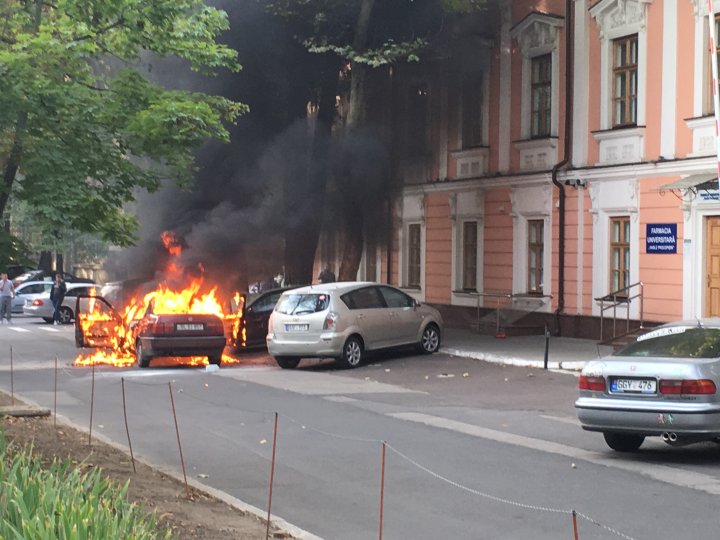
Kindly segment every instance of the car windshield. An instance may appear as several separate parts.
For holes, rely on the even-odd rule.
[[[328,308],[329,302],[329,295],[321,293],[313,293],[309,294],[290,294],[282,296],[275,310],[280,313],[288,315],[296,315],[314,313],[322,311]]]
[[[655,330],[639,337],[637,341],[632,343],[614,354],[620,356],[647,357],[690,358],[713,358],[720,357],[720,328],[686,327],[668,327]]]

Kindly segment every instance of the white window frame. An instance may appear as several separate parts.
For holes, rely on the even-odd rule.
[[[421,193],[405,193],[399,205],[400,222],[398,247],[398,265],[399,271],[398,275],[399,287],[418,301],[425,301],[426,232],[425,215],[425,195]],[[420,289],[407,288],[408,276],[408,250],[409,226],[413,224],[420,224],[420,246],[421,250],[420,265]]]
[[[589,188],[591,203],[590,213],[593,217],[593,232],[592,291],[593,299],[605,296],[611,292],[610,287],[610,221],[612,217],[630,216],[630,259],[628,285],[639,282],[640,231],[639,220],[639,183],[636,178],[631,179],[607,181],[594,181]],[[639,317],[639,302],[630,302],[630,317],[635,318]],[[601,316],[600,303],[593,300],[592,311],[593,316]],[[617,309],[617,317],[627,317],[627,307],[621,304]]]
[[[452,226],[452,238],[451,255],[452,259],[451,280],[451,305],[476,307],[478,303],[478,293],[483,292],[484,274],[483,268],[484,238],[484,223],[483,219],[484,199],[484,193],[479,190],[456,192],[450,195],[450,218]],[[476,293],[462,290],[463,278],[463,223],[474,220],[477,224],[477,256]]]
[[[522,139],[531,139],[531,107],[532,59],[551,53],[551,129],[549,137],[557,137],[558,133],[559,85],[560,80],[559,63],[559,29],[563,27],[565,20],[561,17],[536,13],[532,13],[511,30],[511,36],[519,43],[522,56],[521,135]]]
[[[601,88],[600,117],[600,130],[612,129],[613,125],[612,113],[613,55],[613,40],[634,34],[638,35],[637,108],[636,126],[645,126],[646,120],[646,104],[647,84],[646,80],[647,66],[647,9],[652,0],[601,0],[590,9],[590,15],[595,19],[600,31],[601,66],[600,70]]]
[[[543,220],[543,275],[542,304],[541,311],[547,311],[551,310],[552,277],[552,187],[546,185],[517,188],[513,189],[510,194],[510,198],[512,205],[513,229],[513,275],[512,290],[513,294],[526,295],[522,301],[515,301],[516,307],[521,308],[523,304],[537,306],[530,300],[536,295],[528,295],[528,272],[529,264],[528,241],[528,221],[535,220]]]

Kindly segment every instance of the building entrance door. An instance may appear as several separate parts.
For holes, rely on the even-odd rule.
[[[705,298],[705,316],[712,317],[720,316],[720,216],[711,216],[706,218],[706,276],[705,283],[706,287]]]

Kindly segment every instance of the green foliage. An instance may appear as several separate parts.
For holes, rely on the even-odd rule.
[[[311,39],[305,40],[305,45],[310,52],[319,53],[332,52],[345,59],[358,63],[366,64],[372,67],[379,67],[383,65],[393,64],[399,61],[412,62],[419,62],[419,52],[427,45],[427,40],[420,38],[416,38],[412,40],[400,43],[396,43],[391,39],[377,47],[358,53],[350,45],[342,46],[338,46],[325,43],[316,43]]]
[[[0,271],[5,270],[10,264],[29,264],[29,250],[27,245],[15,237],[9,234],[0,228]]]
[[[157,532],[157,521],[154,514],[146,514],[143,509],[127,500],[128,483],[118,487],[102,476],[102,471],[96,468],[83,472],[82,465],[74,465],[68,461],[62,462],[54,461],[46,468],[30,449],[17,450],[7,446],[0,435],[0,538],[11,540],[87,540],[105,538],[129,538],[140,540],[172,537],[169,530],[162,534]]]
[[[122,210],[133,199],[138,189],[155,191],[165,176],[184,183],[193,176],[193,152],[211,137],[225,142],[230,138],[225,126],[247,110],[246,106],[222,97],[163,88],[150,82],[135,69],[147,56],[181,58],[191,70],[211,74],[221,69],[240,70],[235,51],[215,41],[228,27],[226,14],[197,0],[59,0],[53,3],[22,0],[3,0],[0,4],[3,21],[0,31],[0,166],[7,164],[12,148],[20,149],[18,178],[12,196],[27,202],[50,229],[65,227],[98,234],[107,240],[123,246],[133,242],[138,220]],[[42,6],[39,20],[35,18],[35,5]]]
[[[442,4],[444,9],[449,12],[462,13],[468,13],[484,9],[487,5],[487,0],[442,0]]]

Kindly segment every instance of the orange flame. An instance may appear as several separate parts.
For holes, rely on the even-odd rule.
[[[103,303],[92,298],[87,301],[87,307],[75,315],[83,333],[85,343],[89,346],[95,348],[91,353],[79,353],[75,359],[74,366],[84,366],[103,364],[123,367],[135,364],[134,339],[133,328],[152,305],[152,312],[158,314],[214,314],[224,321],[228,343],[236,343],[244,310],[244,297],[237,292],[233,296],[228,310],[223,308],[222,303],[217,296],[217,286],[211,287],[208,292],[202,277],[192,279],[182,290],[174,290],[165,282],[139,299],[133,298],[118,312],[110,311]],[[162,235],[163,244],[173,259],[181,254],[181,247],[175,236],[166,230]],[[172,259],[166,268],[166,275],[181,276],[181,267]],[[181,359],[183,364],[194,365],[208,364],[207,358],[198,356]],[[223,354],[222,363],[234,363],[238,361],[227,354]]]

